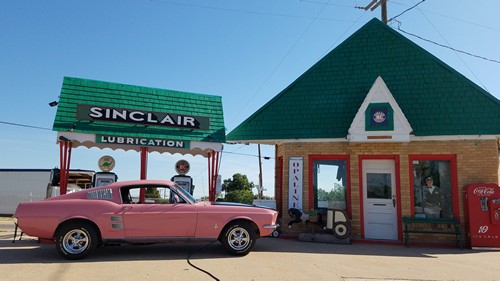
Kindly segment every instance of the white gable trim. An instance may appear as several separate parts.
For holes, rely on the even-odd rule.
[[[349,129],[347,139],[351,142],[410,142],[410,135],[413,130],[407,119],[383,80],[379,75],[375,81],[360,107]],[[366,131],[365,126],[365,112],[369,105],[375,103],[389,103],[393,110],[394,131]]]

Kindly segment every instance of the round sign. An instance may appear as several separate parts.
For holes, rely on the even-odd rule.
[[[109,156],[104,156],[99,159],[98,164],[99,168],[104,172],[108,172],[112,170],[115,166],[115,161],[113,157]]]
[[[184,160],[180,160],[176,162],[175,167],[176,172],[180,175],[184,175],[188,173],[190,169],[190,165],[188,161]]]
[[[383,123],[386,119],[386,115],[385,113],[381,111],[377,111],[373,116],[373,120],[377,123]]]

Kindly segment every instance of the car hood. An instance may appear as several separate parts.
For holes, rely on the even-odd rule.
[[[246,207],[250,207],[266,209],[275,210],[271,208],[266,206],[256,205],[252,204],[248,204],[232,202],[213,202],[210,204],[218,206],[231,206]]]

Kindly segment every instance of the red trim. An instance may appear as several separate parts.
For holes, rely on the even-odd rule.
[[[352,211],[351,192],[350,169],[350,155],[308,155],[309,160],[308,167],[308,174],[309,184],[308,188],[309,198],[308,205],[309,203],[309,209],[313,209],[314,199],[313,201],[314,196],[313,181],[313,161],[318,160],[342,160],[346,161],[346,175],[347,183],[346,181],[347,187],[346,185],[347,191],[347,213],[350,218],[352,218]]]
[[[457,219],[460,223],[459,200],[458,180],[457,171],[457,160],[456,155],[452,154],[443,154],[439,155],[433,154],[424,154],[420,155],[409,155],[409,175],[411,192],[414,188],[413,165],[413,161],[418,160],[441,160],[450,161],[451,182],[452,198],[453,217]],[[410,210],[413,217],[415,211],[414,200],[414,193],[410,192]]]
[[[283,200],[283,177],[284,179],[283,173],[284,169],[283,164],[283,156],[280,156],[277,161],[279,162],[278,179],[277,184],[278,182],[277,190],[278,188],[277,195],[276,202],[278,203],[277,208],[279,212],[280,216],[281,216],[286,212],[283,208],[284,205]]]
[[[400,171],[400,155],[359,155],[358,158],[359,183],[360,213],[360,224],[361,238],[365,238],[364,229],[364,208],[363,185],[363,171],[362,166],[363,160],[395,160],[395,179],[396,183],[397,211],[397,220],[396,220],[398,232],[398,240],[402,240],[401,217],[402,216],[401,209],[401,204]]]

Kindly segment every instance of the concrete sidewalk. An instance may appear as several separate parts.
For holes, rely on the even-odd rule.
[[[500,280],[499,267],[500,251],[480,251],[467,249],[412,247],[358,243],[347,245],[312,243],[286,239],[266,238],[259,239],[253,251],[245,257],[235,257],[227,254],[220,243],[202,244],[160,244],[144,246],[129,245],[99,248],[92,256],[80,261],[68,261],[58,257],[54,245],[39,244],[31,237],[12,243],[13,228],[12,222],[0,219],[0,280],[7,280],[188,280],[346,280],[350,281],[371,280]],[[188,263],[188,256],[191,264],[199,268],[197,269]]]

